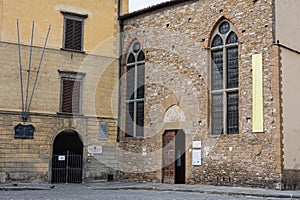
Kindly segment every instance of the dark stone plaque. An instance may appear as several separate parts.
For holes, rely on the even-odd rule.
[[[32,139],[34,138],[34,134],[35,128],[32,124],[26,125],[19,124],[14,127],[15,133],[14,138],[19,139]]]

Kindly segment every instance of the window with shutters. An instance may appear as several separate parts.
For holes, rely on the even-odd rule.
[[[226,20],[222,20],[218,25],[216,29],[212,34],[211,47],[211,130],[212,134],[238,134],[239,128],[239,87],[239,83],[238,78],[239,74],[238,63],[238,37],[236,33],[232,24]]]
[[[81,109],[82,97],[82,90],[83,78],[85,75],[85,73],[76,72],[59,70],[59,72],[61,76],[61,95],[60,112],[65,113],[80,114],[82,113]]]
[[[63,49],[69,50],[82,51],[83,51],[84,25],[84,19],[88,16],[86,15],[82,15],[73,13],[63,12],[64,16],[64,26]]]
[[[144,137],[144,93],[145,71],[145,56],[143,51],[139,42],[134,42],[128,52],[128,56],[126,62],[126,108],[125,131],[125,137]]]

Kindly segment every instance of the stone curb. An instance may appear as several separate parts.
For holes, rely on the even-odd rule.
[[[198,188],[193,189],[183,188],[162,188],[150,186],[123,186],[115,187],[111,186],[105,187],[88,186],[87,188],[89,189],[96,190],[138,190],[159,191],[181,192],[190,192],[194,193],[211,194],[223,195],[234,196],[250,196],[255,197],[270,198],[291,199],[300,199],[300,193],[299,195],[291,194],[282,194],[260,193],[250,192],[240,191],[242,192],[234,191],[229,191],[215,190],[209,189],[209,190]],[[43,187],[33,186],[0,186],[0,191],[13,191],[34,190],[49,190],[54,189],[50,187],[53,185],[51,185]]]
[[[108,188],[100,187],[91,187],[91,189],[96,190],[147,190],[162,191],[181,192],[189,192],[207,194],[227,195],[230,196],[251,196],[255,197],[272,198],[296,199],[300,199],[300,195],[286,194],[268,194],[254,193],[248,192],[250,193],[244,192],[232,192],[222,191],[218,191],[195,189],[180,189],[176,188],[176,189],[171,188],[167,188],[147,187],[143,187],[129,186],[127,187],[106,187]]]
[[[0,187],[0,191],[16,191],[31,190],[49,190],[52,188],[42,187],[29,187],[31,186],[27,187],[14,187],[11,186],[7,187]]]
[[[14,191],[31,190],[49,190],[55,187],[55,185],[45,184],[24,184],[20,183],[22,184],[6,184],[0,185],[0,191]]]

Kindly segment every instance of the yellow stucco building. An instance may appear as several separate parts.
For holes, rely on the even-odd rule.
[[[0,0],[0,83],[1,87],[0,94],[0,178],[1,182],[38,180],[53,182],[81,182],[108,179],[116,179],[119,175],[118,152],[116,142],[117,132],[118,104],[119,28],[118,16],[122,13],[126,13],[128,8],[128,0],[53,0],[49,1],[43,0]],[[49,25],[51,27],[40,70],[38,68]],[[20,46],[18,44],[17,19],[19,26]],[[22,118],[22,114],[29,111],[27,120]],[[34,132],[28,133],[28,126],[34,127]],[[21,57],[22,70],[20,74],[20,62],[19,57]],[[39,72],[38,78],[34,87],[37,72]],[[30,46],[33,37],[33,47]],[[22,88],[20,79],[22,74]],[[18,129],[18,124],[23,130]],[[33,90],[32,101],[31,96]]]

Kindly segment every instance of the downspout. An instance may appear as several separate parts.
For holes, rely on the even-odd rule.
[[[3,19],[4,5],[2,4],[4,4],[3,0],[0,0],[0,5],[1,3],[0,8],[0,14],[1,14],[0,18],[1,16],[0,21],[0,42],[2,39],[2,33]]]
[[[118,11],[119,29],[119,72],[118,89],[118,119],[117,136],[117,142],[120,142],[120,138],[121,114],[121,87],[122,83],[121,79],[122,75],[122,64],[123,46],[122,38],[124,28],[123,26],[123,22],[120,18],[121,10],[121,0],[118,0]]]
[[[272,16],[273,20],[272,18],[273,28],[272,26],[273,30],[272,34],[273,40],[273,44],[277,43],[276,32],[276,27],[277,29],[276,24],[276,0],[272,0],[273,8],[273,18]]]
[[[118,19],[119,19],[121,12],[121,0],[118,0],[118,12],[117,10]]]
[[[276,31],[277,26],[276,13],[277,15],[276,8],[276,0],[272,0],[273,8],[273,34],[272,32],[273,39],[273,43],[275,46],[278,45],[277,48],[278,64],[277,62],[278,68],[278,78],[279,84],[278,82],[279,90],[279,109],[280,117],[279,115],[280,127],[279,129],[280,139],[280,179],[279,188],[277,188],[281,190],[284,189],[284,178],[285,180],[284,173],[284,161],[283,154],[284,156],[283,143],[283,124],[282,126],[283,121],[282,116],[283,118],[282,103],[282,83],[281,79],[282,69],[282,65],[280,51],[280,47],[279,40],[277,40],[277,29]]]

